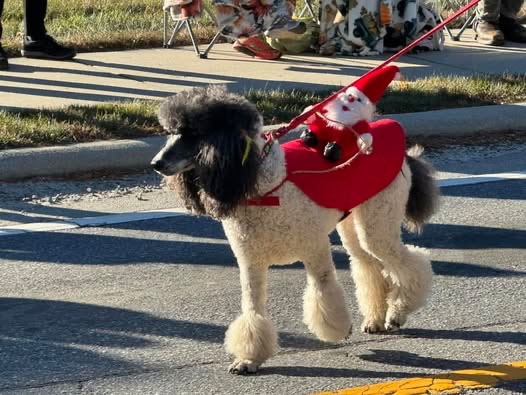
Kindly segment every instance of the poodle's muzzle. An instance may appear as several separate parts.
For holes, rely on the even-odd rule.
[[[180,135],[175,135],[170,137],[165,145],[151,161],[151,165],[155,171],[164,176],[172,176],[194,168],[194,160],[195,154],[193,146],[184,141]]]

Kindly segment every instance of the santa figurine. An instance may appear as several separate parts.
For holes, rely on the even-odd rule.
[[[357,149],[366,155],[372,151],[372,136],[369,132],[369,123],[373,118],[377,103],[392,80],[400,77],[399,67],[390,65],[376,70],[357,81],[326,104],[318,111],[307,119],[308,128],[302,133],[301,138],[306,145],[320,151],[326,159],[332,162],[341,162],[346,160],[356,153]]]

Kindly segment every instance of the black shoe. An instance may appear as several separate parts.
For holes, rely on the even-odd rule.
[[[0,46],[0,70],[7,70],[8,68],[8,60],[7,55],[1,45]]]
[[[505,39],[509,41],[521,43],[526,43],[526,27],[522,26],[516,19],[506,17],[501,15],[499,21],[499,26],[501,30],[504,34]]]
[[[32,40],[31,37],[26,37],[21,53],[24,57],[31,58],[58,60],[65,60],[72,59],[76,54],[75,48],[66,47],[56,42],[55,39],[48,35],[45,35],[44,37],[38,40]]]

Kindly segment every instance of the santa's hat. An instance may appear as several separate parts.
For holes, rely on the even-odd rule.
[[[352,86],[361,92],[369,99],[371,103],[376,104],[382,96],[390,83],[394,79],[400,79],[401,75],[398,66],[390,65],[376,70],[355,82]]]

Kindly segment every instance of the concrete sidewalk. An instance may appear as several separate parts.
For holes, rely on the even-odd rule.
[[[250,88],[316,89],[346,86],[393,54],[371,57],[323,57],[312,54],[288,55],[277,61],[265,61],[252,58],[234,51],[230,44],[217,44],[209,54],[209,59],[198,59],[191,46],[170,49],[158,48],[153,49],[79,54],[72,62],[58,62],[20,58],[10,59],[10,71],[0,72],[0,108],[30,108],[53,107],[74,104],[86,104],[138,98],[159,99],[188,88],[210,83],[224,83],[230,90],[239,91]],[[477,73],[525,72],[526,66],[526,44],[516,44],[499,47],[480,46],[473,38],[472,32],[468,29],[459,42],[447,41],[445,51],[402,56],[396,63],[407,80],[436,74],[449,75],[471,75]]]
[[[288,89],[330,89],[346,86],[393,54],[386,54],[376,57],[324,57],[308,54],[285,56],[278,61],[265,61],[251,58],[234,51],[230,44],[217,44],[209,54],[209,59],[199,59],[191,47],[168,49],[161,48],[140,50],[79,54],[73,62],[57,62],[20,58],[10,59],[10,71],[0,72],[0,108],[19,109],[49,108],[75,104],[92,104],[106,101],[140,99],[159,99],[189,88],[206,84],[226,84],[230,90],[239,92],[249,88]],[[469,29],[458,43],[447,39],[445,51],[405,55],[396,62],[407,80],[438,74],[445,75],[471,75],[479,73],[524,73],[526,63],[526,44],[510,44],[504,47],[481,46],[473,39],[473,33]],[[112,163],[123,164],[121,160],[106,162],[100,159],[119,151],[130,152],[130,143],[134,148],[134,161],[126,160],[126,166],[143,166],[162,139],[137,142],[119,142],[110,153],[105,142],[101,150],[93,149],[93,144],[56,149],[50,157],[50,150],[10,150],[0,153],[0,179],[40,175],[55,175],[79,171],[79,152],[82,151],[91,171],[94,163],[103,168],[112,168]],[[451,133],[471,133],[479,131],[496,131],[505,129],[526,130],[526,106],[493,106],[484,108],[410,114],[402,115],[400,120],[409,134],[420,133],[434,134]],[[67,162],[75,163],[74,169],[67,168]],[[66,156],[65,152],[77,161]]]

